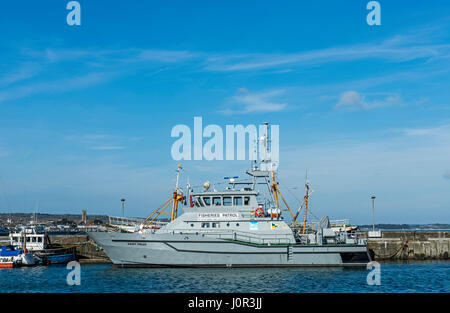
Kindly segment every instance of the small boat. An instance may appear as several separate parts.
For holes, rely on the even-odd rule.
[[[39,232],[36,228],[25,228],[18,232],[10,234],[10,239],[11,245],[16,245],[21,248],[25,246],[28,250],[32,252],[38,263],[43,265],[56,264],[64,264],[74,260],[76,260],[76,251],[75,247],[64,247],[50,243],[50,239],[46,233]]]
[[[35,260],[32,254],[25,249],[16,248],[15,246],[11,245],[2,246],[0,250],[0,268],[11,268],[21,266],[32,266],[36,264]]]

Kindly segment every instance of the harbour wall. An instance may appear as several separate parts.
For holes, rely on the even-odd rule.
[[[64,247],[75,247],[76,249],[77,256],[80,262],[87,263],[110,263],[110,260],[102,250],[87,235],[50,235],[49,238],[51,243],[60,245]]]
[[[382,234],[381,238],[368,238],[367,237],[367,233],[360,234],[368,240],[369,249],[373,250],[375,260],[449,260],[450,236],[450,231],[387,231],[380,234]]]

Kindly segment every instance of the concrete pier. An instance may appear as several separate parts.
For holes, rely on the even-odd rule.
[[[434,259],[445,260],[449,260],[450,236],[450,231],[413,231],[383,232],[382,230],[382,238],[368,238],[369,249],[373,250],[375,254],[375,260],[430,260]]]
[[[58,244],[65,247],[75,247],[76,249],[77,256],[79,259],[80,263],[110,263],[109,259],[103,251],[86,235],[50,235],[49,238],[52,244]]]

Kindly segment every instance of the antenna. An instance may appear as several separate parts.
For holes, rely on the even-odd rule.
[[[179,164],[177,166],[177,171],[176,186],[176,192],[180,191],[179,190],[179,179],[180,171],[182,170],[182,166],[183,165]]]

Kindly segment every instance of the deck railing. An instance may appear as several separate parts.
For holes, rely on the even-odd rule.
[[[183,229],[174,229],[169,231],[174,234],[201,235],[207,237],[212,237],[221,239],[225,239],[250,243],[257,244],[262,244],[266,245],[275,244],[291,244],[295,243],[292,235],[288,234],[282,234],[270,237],[260,237],[266,235],[264,234],[257,236],[252,233],[243,231],[226,230],[214,231],[215,232],[194,231]]]

